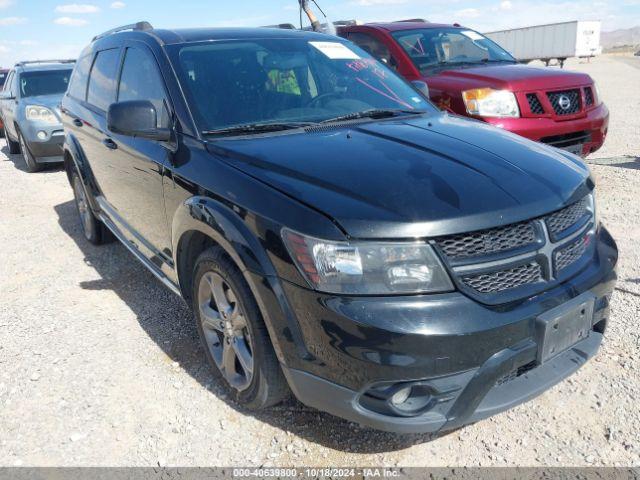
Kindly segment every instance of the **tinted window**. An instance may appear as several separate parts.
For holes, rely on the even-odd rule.
[[[86,99],[87,84],[89,73],[91,67],[92,55],[86,55],[78,61],[72,77],[68,92],[70,96],[82,100]]]
[[[387,46],[383,43],[369,34],[359,33],[349,33],[348,38],[359,46],[368,53],[388,65],[392,65],[393,63],[391,54]]]
[[[7,72],[0,72],[0,87],[1,89],[4,85],[7,78]]]
[[[63,94],[67,89],[72,70],[67,70],[38,71],[30,72],[24,72],[20,75],[18,83],[19,87],[20,97],[25,98],[35,96],[46,95]]]
[[[119,87],[118,101],[147,100],[151,101],[154,105],[158,114],[158,126],[163,127],[168,125],[168,116],[165,101],[166,97],[165,93],[164,84],[159,72],[155,59],[149,54],[137,48],[129,48],[126,52]]]
[[[181,82],[200,121],[202,130],[212,130],[249,123],[294,122],[315,122],[374,109],[433,111],[431,105],[393,72],[354,44],[333,40],[329,36],[326,41],[308,41],[304,39],[262,39],[250,41],[223,41],[204,44],[178,45],[169,47]]]
[[[120,54],[119,49],[100,51],[97,55],[90,75],[87,101],[91,104],[100,109],[106,111],[111,103],[115,101],[115,83],[114,79],[117,73]]]
[[[482,64],[488,63],[515,62],[514,58],[507,52],[489,39],[474,31],[457,28],[429,28],[424,29],[394,32],[394,37],[420,71],[424,73],[433,68],[449,65]]]

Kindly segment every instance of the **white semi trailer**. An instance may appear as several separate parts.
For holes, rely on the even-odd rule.
[[[562,67],[566,59],[574,57],[584,58],[593,57],[602,53],[602,48],[600,44],[601,30],[601,21],[573,21],[568,22],[536,26],[486,33],[485,35],[507,50],[520,62],[529,62],[535,60],[542,60],[548,65],[551,60],[557,59]]]

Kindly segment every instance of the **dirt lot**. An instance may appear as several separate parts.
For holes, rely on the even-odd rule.
[[[593,170],[599,182],[600,214],[618,241],[621,250],[620,279],[607,340],[599,356],[574,376],[528,404],[443,437],[403,436],[374,432],[309,409],[294,401],[257,415],[245,411],[228,401],[207,370],[191,315],[181,301],[165,289],[118,243],[97,249],[82,238],[65,173],[57,169],[29,176],[20,156],[10,156],[0,140],[0,408],[0,465],[50,466],[237,465],[387,465],[417,466],[526,465],[640,465],[640,415],[637,398],[640,387],[640,248],[640,118],[637,114],[640,71],[633,62],[603,57],[590,64],[574,62],[567,67],[589,72],[596,78],[612,111],[611,135],[605,148],[595,156]]]

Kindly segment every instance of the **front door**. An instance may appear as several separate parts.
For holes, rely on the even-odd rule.
[[[131,238],[151,260],[160,268],[171,262],[171,240],[165,212],[162,177],[164,169],[170,160],[171,152],[165,144],[156,141],[119,135],[108,132],[106,148],[112,156],[113,181],[117,183],[111,190],[108,200],[126,225],[130,227],[135,238]],[[154,56],[144,45],[139,44],[125,49],[117,91],[117,101],[149,100],[153,103],[158,114],[158,127],[168,128],[170,122],[168,97],[164,83]]]

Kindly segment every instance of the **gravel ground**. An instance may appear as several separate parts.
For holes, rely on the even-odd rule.
[[[438,438],[427,436],[399,436],[368,430],[305,407],[293,401],[260,414],[248,413],[228,400],[207,370],[191,315],[181,301],[166,290],[118,243],[99,248],[89,245],[81,235],[65,174],[57,169],[29,176],[19,156],[9,156],[3,142],[0,157],[0,394],[0,465],[50,466],[247,465],[347,466],[352,465],[452,466],[507,465],[530,466],[640,465],[640,416],[637,400],[639,385],[640,250],[636,249],[640,235],[640,160],[638,100],[629,101],[640,82],[640,70],[625,61],[603,57],[590,64],[573,62],[568,67],[585,71],[597,78],[612,112],[611,135],[605,148],[595,156],[601,215],[620,243],[621,255],[619,290],[614,299],[610,331],[601,353],[580,372],[533,401],[491,419]]]

